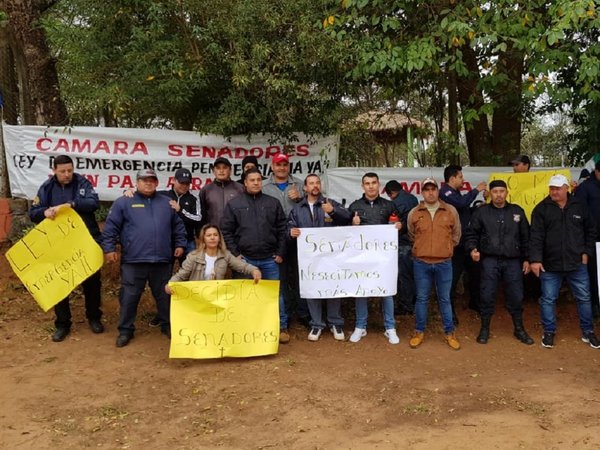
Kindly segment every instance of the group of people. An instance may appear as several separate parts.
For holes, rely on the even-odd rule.
[[[575,195],[569,194],[569,180],[560,174],[550,178],[548,196],[533,211],[531,228],[522,207],[507,202],[508,188],[504,181],[481,182],[465,196],[460,193],[464,181],[461,166],[452,165],[445,168],[443,186],[431,177],[421,181],[421,203],[395,180],[389,181],[383,190],[391,200],[383,198],[379,175],[369,171],[361,179],[363,195],[346,207],[323,195],[320,177],[314,173],[299,181],[290,174],[289,156],[279,153],[272,158],[270,177],[264,178],[253,155],[244,158],[242,180],[231,180],[232,164],[221,156],[213,164],[214,179],[196,196],[189,192],[193,174],[184,168],[175,171],[172,189],[158,192],[158,177],[152,168],[138,171],[135,191],[128,191],[112,204],[102,234],[93,215],[99,204],[98,197],[88,180],[75,172],[70,156],[61,155],[53,159],[53,176],[42,184],[29,212],[33,222],[55,218],[61,208],[73,208],[83,219],[94,238],[100,243],[108,263],[120,261],[121,282],[117,347],[127,346],[134,336],[137,308],[147,283],[156,302],[157,314],[151,323],[170,338],[170,281],[211,280],[228,277],[279,280],[280,343],[288,343],[288,312],[309,326],[308,341],[317,341],[328,327],[336,340],[346,340],[340,299],[301,299],[297,291],[297,260],[295,243],[304,228],[393,224],[398,231],[399,288],[396,305],[392,296],[380,297],[385,336],[390,344],[399,344],[394,313],[415,314],[415,328],[408,345],[415,349],[423,343],[427,324],[429,299],[434,286],[447,344],[454,350],[461,349],[456,334],[456,286],[463,272],[468,274],[469,306],[479,312],[482,325],[476,342],[488,343],[499,283],[504,287],[506,306],[513,319],[515,338],[527,345],[535,343],[523,325],[523,276],[531,272],[541,280],[541,319],[544,331],[541,345],[552,348],[557,327],[555,307],[562,281],[566,279],[575,297],[583,340],[595,349],[600,347],[593,328],[593,316],[597,314],[598,298],[589,267],[596,262],[595,245],[600,208],[590,208],[590,202],[600,202],[600,162],[592,176],[578,187]],[[93,333],[103,333],[100,304],[101,281],[99,271],[83,283],[87,319]],[[68,336],[72,325],[68,297],[57,304],[53,341],[60,342]],[[348,341],[355,343],[367,336],[368,298],[355,298],[356,322]],[[480,191],[490,198],[490,203],[472,207]],[[526,157],[520,156],[513,163],[517,172],[520,165]],[[175,262],[179,260],[179,270],[173,275]]]

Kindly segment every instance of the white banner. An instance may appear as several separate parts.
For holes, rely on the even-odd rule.
[[[32,199],[43,181],[52,174],[52,158],[62,154],[70,156],[74,161],[75,171],[89,179],[101,200],[113,200],[121,196],[124,189],[135,187],[136,171],[145,168],[156,169],[159,179],[159,189],[170,189],[174,172],[181,167],[189,168],[193,174],[192,191],[197,193],[202,187],[212,181],[212,164],[217,157],[227,157],[233,165],[232,179],[241,179],[242,160],[246,155],[256,155],[263,175],[269,175],[271,160],[275,154],[283,152],[290,155],[291,173],[302,179],[310,173],[322,173],[327,167],[337,167],[339,137],[332,136],[315,139],[299,134],[295,144],[273,143],[269,135],[253,137],[250,142],[243,136],[235,136],[228,140],[222,136],[198,134],[194,132],[157,129],[140,129],[83,127],[53,128],[37,126],[15,126],[3,125],[4,138],[10,185],[12,196]]]
[[[443,174],[444,168],[335,168],[327,170],[324,183],[326,195],[341,202],[345,201],[346,206],[362,196],[361,179],[366,172],[374,172],[378,174],[380,180],[383,196],[383,188],[388,181],[395,180],[399,182],[405,190],[422,199],[420,191],[420,183],[424,178],[433,176],[440,184],[444,181]],[[506,165],[501,167],[463,167],[464,183],[462,190],[463,194],[472,190],[482,181],[487,182],[492,172],[507,172],[512,173],[512,169]],[[580,169],[570,168],[572,179],[577,180]],[[541,167],[533,170],[552,170],[552,168]],[[477,199],[483,200],[481,193]]]
[[[398,264],[397,250],[398,246],[398,232],[393,225],[371,225],[369,226],[354,226],[311,228],[302,228],[300,237],[298,237],[298,256],[300,296],[305,298],[381,297],[395,295],[397,286]]]

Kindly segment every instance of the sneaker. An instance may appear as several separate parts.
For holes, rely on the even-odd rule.
[[[284,344],[289,343],[290,339],[290,336],[287,329],[282,329],[281,331],[280,329],[279,343]]]
[[[161,324],[160,320],[157,315],[149,322],[149,327],[156,328],[154,327],[159,327]]]
[[[421,345],[424,339],[424,332],[415,331],[412,338],[410,339],[409,344],[411,348],[416,348]]]
[[[355,328],[349,339],[349,341],[354,343],[358,342],[364,337],[368,334],[367,333],[366,329],[360,328]]]
[[[342,327],[337,325],[334,325],[330,327],[331,333],[332,333],[335,340],[341,341],[345,340],[345,335]]]
[[[554,338],[555,334],[551,332],[544,332],[543,336],[542,337],[541,345],[546,348],[553,348],[554,344]]]
[[[600,348],[600,342],[593,332],[588,332],[587,334],[586,332],[582,338],[582,341],[589,344],[592,348],[596,349]]]
[[[315,327],[312,327],[309,334],[308,335],[308,340],[313,342],[318,341],[321,335],[322,331],[323,330]]]
[[[395,329],[387,329],[384,333],[384,334],[388,339],[389,343],[395,345],[395,344],[399,344],[400,340],[397,334]]]
[[[456,337],[454,333],[448,333],[450,334],[446,334],[445,338],[447,343],[451,348],[455,350],[459,350],[460,348],[460,344]]]

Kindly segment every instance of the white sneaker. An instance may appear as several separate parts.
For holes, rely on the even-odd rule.
[[[314,327],[313,326],[309,334],[308,335],[308,340],[313,342],[318,341],[321,335],[322,331],[321,329]]]
[[[341,326],[333,325],[330,327],[331,333],[332,333],[335,340],[341,341],[345,340],[345,337],[343,329]]]
[[[387,329],[384,334],[387,337],[390,344],[399,344],[400,340],[397,334],[395,329]]]
[[[354,343],[358,342],[364,337],[368,334],[367,333],[366,329],[360,328],[355,328],[349,339],[349,341]]]

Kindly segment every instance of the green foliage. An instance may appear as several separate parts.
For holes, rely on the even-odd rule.
[[[104,2],[89,0],[60,0],[45,24],[53,47],[59,57],[62,89],[74,123],[145,127],[156,126],[191,129],[228,135],[270,132],[289,137],[295,132],[327,133],[337,126],[337,115],[344,89],[339,54],[343,50],[338,42],[321,34],[318,25],[325,11],[318,3],[307,0],[285,3],[262,0],[175,0]]]

